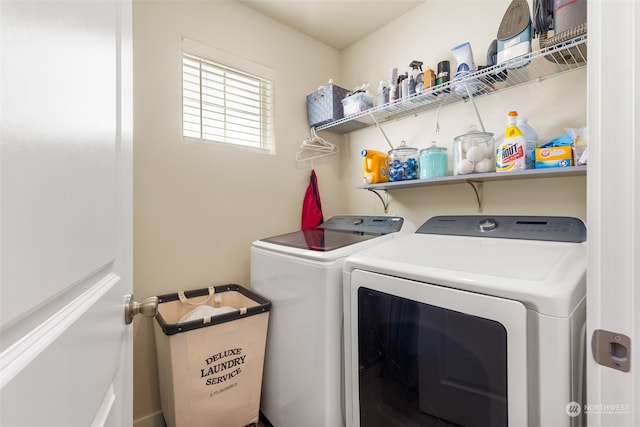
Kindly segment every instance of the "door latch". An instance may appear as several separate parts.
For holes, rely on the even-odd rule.
[[[631,341],[629,337],[623,334],[598,329],[593,332],[592,339],[592,351],[595,361],[602,365],[625,372],[629,372],[630,368],[630,347]]]

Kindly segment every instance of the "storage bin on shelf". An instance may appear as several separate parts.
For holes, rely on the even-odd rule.
[[[336,85],[330,80],[328,85],[319,87],[317,91],[307,95],[306,99],[308,122],[310,128],[329,123],[344,118],[342,100],[346,97],[349,92],[345,89]]]
[[[344,118],[345,117],[351,116],[365,111],[373,107],[373,97],[365,92],[358,92],[354,94],[343,99],[342,102],[344,114]]]
[[[162,412],[168,427],[211,427],[246,426],[258,423],[267,329],[271,302],[240,285],[230,284],[158,296],[158,311],[155,324],[155,333]]]

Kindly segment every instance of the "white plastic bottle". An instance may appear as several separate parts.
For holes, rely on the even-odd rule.
[[[525,139],[521,131],[516,124],[518,115],[516,110],[508,112],[508,124],[505,133],[505,138],[496,146],[496,172],[504,172],[522,170],[526,169],[525,158]]]
[[[522,118],[518,118],[516,122],[517,126],[522,133],[525,139],[525,143],[524,147],[525,153],[525,159],[526,169],[533,169],[535,165],[533,158],[535,149],[537,148],[538,136],[536,132],[528,123],[527,119]]]
[[[385,86],[383,81],[380,81],[379,84],[377,91],[377,106],[380,106],[385,104],[389,102],[389,92],[387,87]]]
[[[390,71],[389,84],[389,103],[391,104],[395,102],[397,100],[398,96],[398,88],[397,84],[398,74],[398,69],[393,67]]]

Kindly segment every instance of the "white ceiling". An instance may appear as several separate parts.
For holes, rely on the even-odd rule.
[[[237,0],[242,4],[274,19],[332,47],[341,50],[349,46],[427,0]]]

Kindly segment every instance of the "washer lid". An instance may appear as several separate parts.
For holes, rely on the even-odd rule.
[[[321,252],[327,252],[375,238],[384,235],[401,231],[405,222],[403,217],[389,216],[369,216],[339,215],[331,218],[316,228],[288,233],[263,239],[259,241],[290,247]]]
[[[333,251],[340,248],[375,238],[381,236],[378,234],[367,234],[333,230],[321,228],[313,228],[315,229],[304,230],[285,234],[263,239],[260,241],[290,247],[321,252]]]

